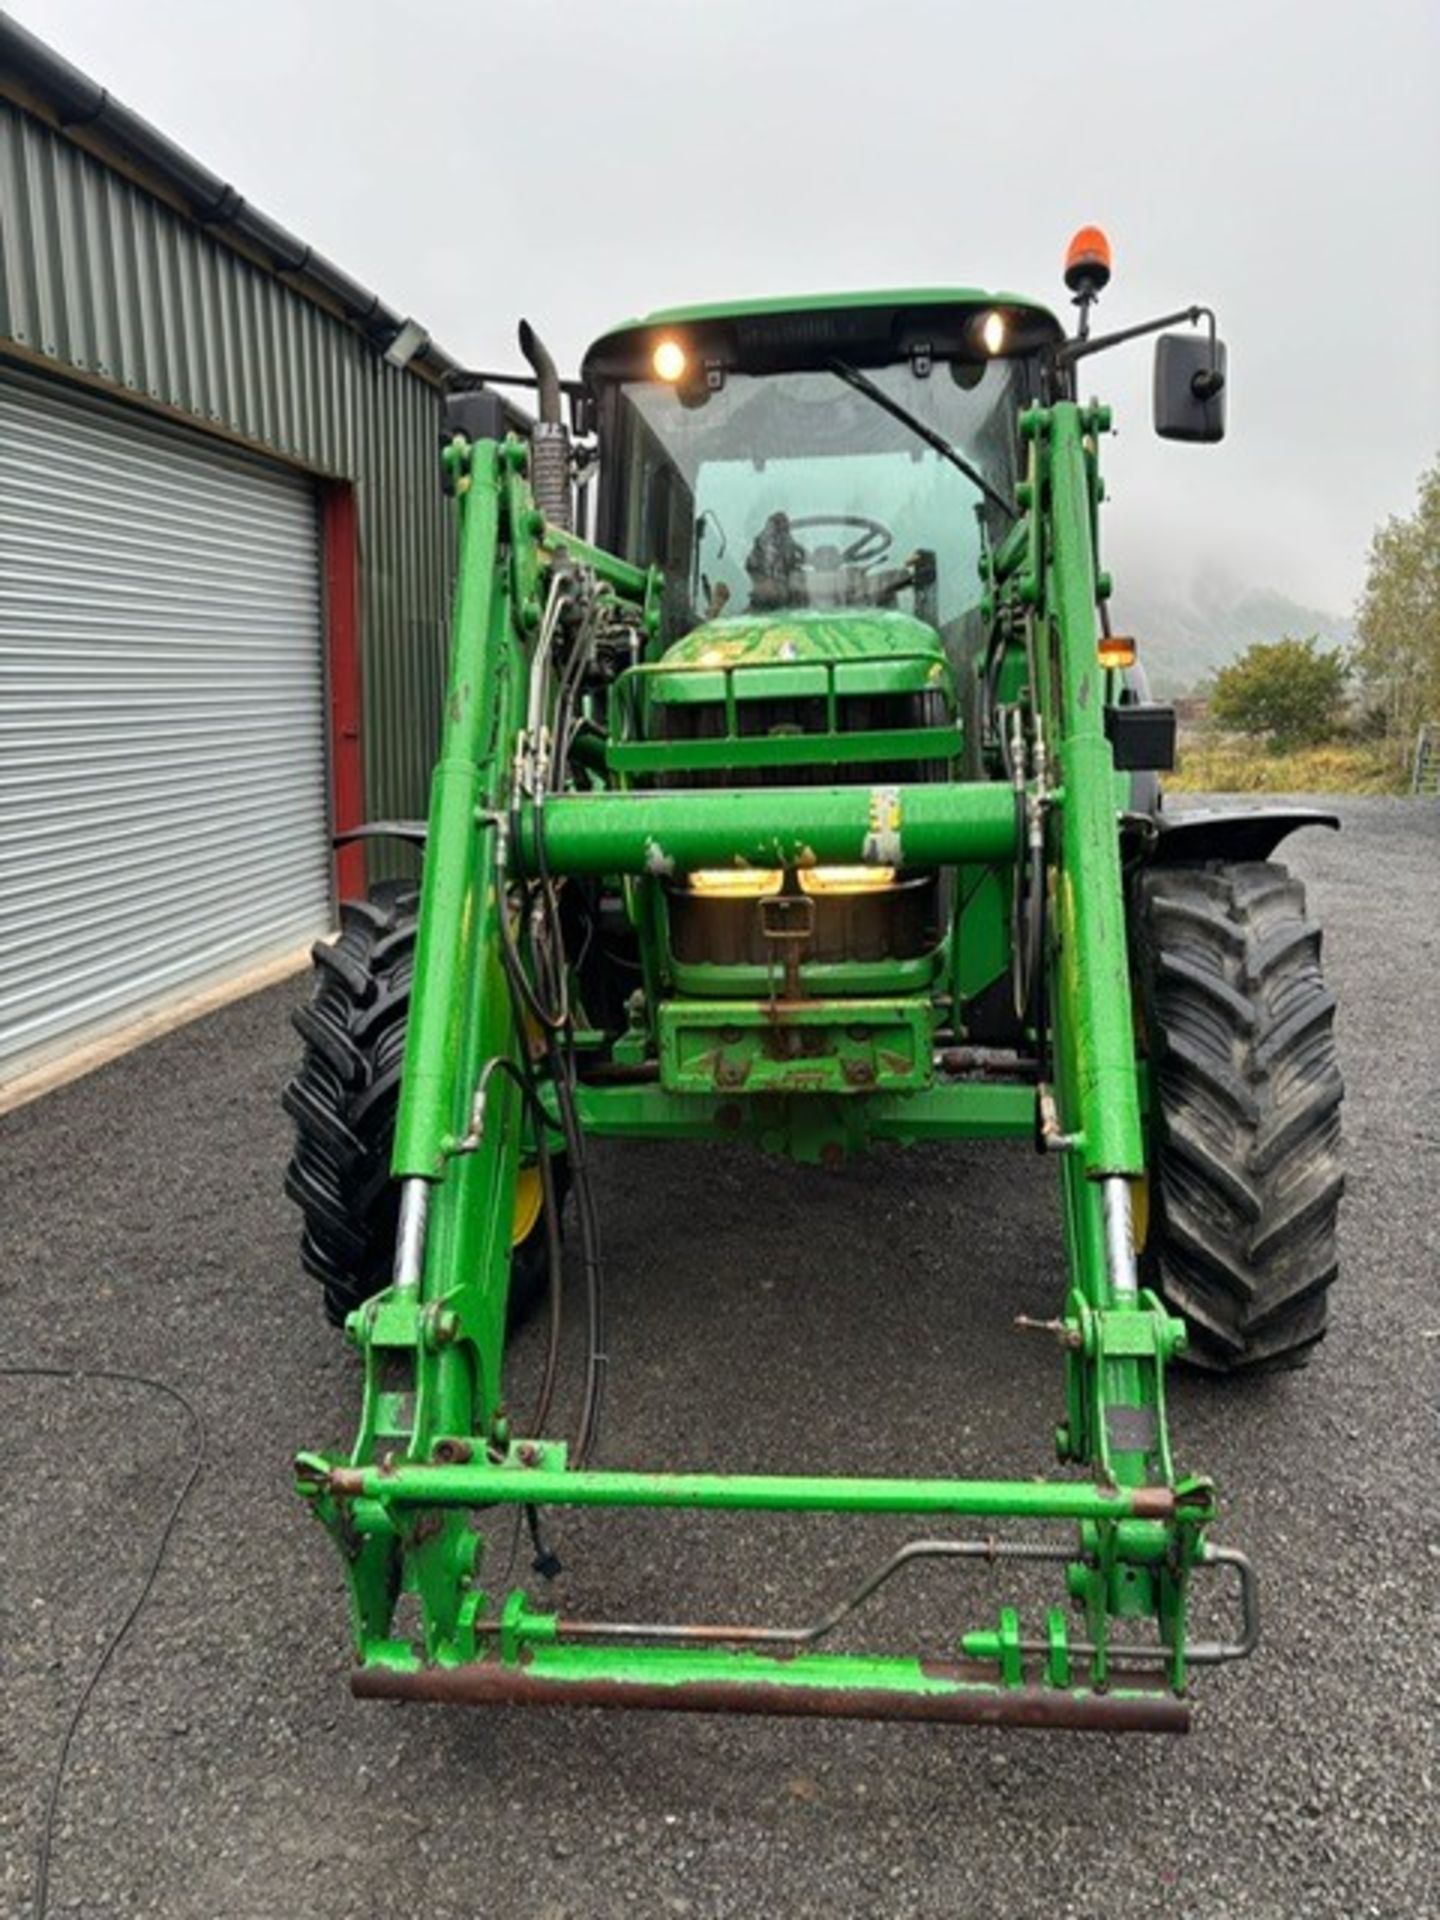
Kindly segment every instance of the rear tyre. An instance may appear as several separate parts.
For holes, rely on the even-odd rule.
[[[335,1325],[390,1282],[400,1193],[389,1171],[412,984],[419,891],[412,881],[377,884],[366,899],[343,902],[339,939],[315,947],[312,1000],[292,1016],[305,1047],[299,1071],[284,1090],[283,1106],[295,1124],[295,1144],[285,1177],[285,1191],[302,1211],[301,1265],[321,1285],[326,1315]],[[544,1295],[548,1277],[544,1221],[538,1219],[513,1251],[509,1315],[513,1326]],[[563,1204],[563,1166],[556,1166],[557,1184]]]
[[[1190,1325],[1189,1360],[1221,1372],[1304,1365],[1326,1328],[1328,1291],[1337,1273],[1337,1216],[1343,1185],[1340,1133],[1341,1080],[1333,1034],[1334,997],[1323,985],[1320,932],[1307,917],[1304,889],[1284,866],[1270,861],[1147,869],[1138,878],[1133,906],[1142,1040],[1149,1059],[1150,1222],[1141,1254],[1141,1275]]]

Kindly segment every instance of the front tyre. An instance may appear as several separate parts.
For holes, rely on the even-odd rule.
[[[1143,870],[1131,903],[1141,1039],[1149,1067],[1149,1222],[1141,1254],[1141,1275],[1190,1326],[1189,1360],[1220,1372],[1303,1365],[1326,1328],[1328,1292],[1337,1274],[1337,1215],[1344,1184],[1339,1120],[1343,1088],[1333,1034],[1334,999],[1321,978],[1321,933],[1308,917],[1303,886],[1278,862],[1215,863]]]
[[[321,1287],[326,1315],[336,1325],[391,1281],[400,1192],[390,1168],[412,984],[419,895],[413,882],[377,884],[366,899],[342,902],[340,938],[315,947],[312,999],[292,1017],[305,1046],[299,1070],[285,1090],[282,1103],[295,1125],[295,1143],[285,1177],[285,1190],[302,1212],[301,1263]],[[548,1281],[546,1234],[539,1203],[538,1177],[522,1171],[516,1202],[509,1302],[509,1319],[514,1326],[543,1295]],[[566,1173],[562,1161],[555,1169],[557,1195],[563,1206]]]

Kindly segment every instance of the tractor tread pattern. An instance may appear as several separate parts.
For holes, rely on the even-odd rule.
[[[339,939],[315,946],[312,999],[291,1017],[305,1048],[300,1067],[281,1100],[295,1127],[295,1143],[285,1176],[285,1190],[302,1213],[301,1264],[321,1285],[326,1314],[335,1325],[389,1282],[398,1212],[398,1191],[389,1173],[414,957],[418,887],[409,881],[376,885],[368,899],[343,902]]]
[[[1337,1272],[1337,1218],[1344,1182],[1340,1145],[1341,1077],[1334,1043],[1334,997],[1325,989],[1320,968],[1321,936],[1307,916],[1304,888],[1281,863],[1267,861],[1150,868],[1135,882],[1136,947],[1143,1013],[1152,1066],[1150,1235],[1141,1261],[1145,1278],[1190,1325],[1189,1358],[1202,1367],[1225,1372],[1304,1364],[1325,1330],[1328,1290]]]

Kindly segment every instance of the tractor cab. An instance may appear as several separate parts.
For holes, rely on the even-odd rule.
[[[792,612],[897,609],[921,620],[955,645],[979,601],[981,542],[1002,538],[1012,516],[1017,470],[1016,414],[1041,391],[1041,350],[1062,338],[1058,323],[1044,310],[1012,298],[960,291],[816,298],[722,311],[701,307],[658,314],[605,335],[585,357],[584,382],[597,399],[603,452],[598,539],[636,564],[661,566],[667,582],[663,635],[673,641],[704,621]]]

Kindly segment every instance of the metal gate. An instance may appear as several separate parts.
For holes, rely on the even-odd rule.
[[[315,493],[303,480],[182,429],[0,367],[0,1080],[10,1077],[73,1041],[295,945],[323,930],[331,916],[321,590]]]

